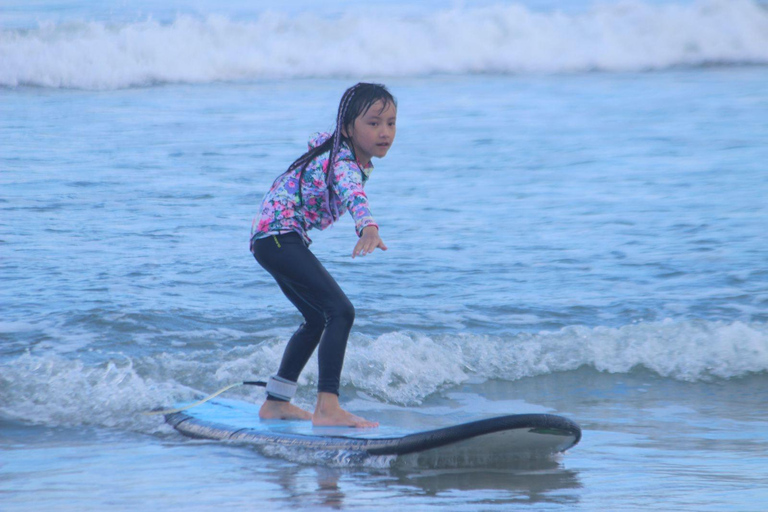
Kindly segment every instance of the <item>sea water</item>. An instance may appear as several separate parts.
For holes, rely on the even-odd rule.
[[[292,2],[278,8],[271,2],[82,2],[10,0],[0,6],[0,509],[5,510],[419,510],[765,510],[768,488],[768,10],[756,1],[504,2]],[[311,132],[332,128],[338,99],[346,87],[360,80],[384,81],[398,98],[398,137],[387,158],[379,161],[366,190],[388,251],[351,260],[356,237],[349,217],[325,232],[313,232],[312,248],[345,290],[358,310],[342,376],[342,402],[353,412],[389,423],[443,425],[509,413],[544,412],[565,415],[583,425],[583,442],[555,459],[426,468],[405,460],[272,451],[184,438],[146,410],[205,395],[236,381],[266,378],[274,372],[299,316],[248,252],[249,225],[264,191],[304,148]],[[317,372],[314,358],[301,377],[297,404],[311,408]],[[259,403],[264,392],[240,387],[226,396]]]

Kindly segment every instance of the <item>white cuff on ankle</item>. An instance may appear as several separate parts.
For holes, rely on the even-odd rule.
[[[278,376],[271,376],[267,383],[266,390],[269,395],[283,400],[290,401],[296,393],[297,387],[297,383],[282,378]]]

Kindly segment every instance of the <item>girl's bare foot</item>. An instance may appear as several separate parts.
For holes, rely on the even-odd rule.
[[[378,422],[372,422],[343,410],[340,406],[338,396],[332,393],[318,392],[318,401],[312,419],[313,426],[342,426],[364,428],[371,428],[380,426]]]
[[[300,420],[312,420],[312,414],[288,402],[285,402],[273,400],[266,400],[259,411],[259,418],[264,419]]]

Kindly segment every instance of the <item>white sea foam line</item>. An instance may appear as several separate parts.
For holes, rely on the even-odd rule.
[[[768,371],[768,325],[696,321],[682,322],[666,321],[613,328],[570,327],[559,331],[498,337],[473,335],[432,337],[421,334],[394,332],[373,339],[354,334],[349,345],[342,382],[384,403],[410,405],[419,404],[429,395],[478,378],[508,380],[573,370],[586,365],[608,373],[625,373],[640,365],[662,376],[693,382],[736,377]],[[161,421],[137,419],[139,412],[205,394],[231,382],[265,378],[278,366],[286,340],[275,341],[230,349],[201,350],[193,353],[174,352],[132,359],[117,355],[95,365],[53,353],[38,355],[29,352],[7,363],[0,374],[0,410],[8,416],[49,424],[94,424],[153,430],[162,428]],[[316,362],[312,360],[301,377],[300,401],[312,398],[317,375]]]
[[[419,334],[397,332],[384,335],[376,339],[353,337],[349,346],[343,381],[373,396],[392,403],[409,404],[419,403],[428,395],[445,388],[480,378],[510,380],[576,369],[585,365],[610,373],[624,373],[641,366],[662,376],[692,382],[717,378],[730,378],[768,371],[768,327],[758,324],[711,322],[680,322],[668,320],[662,322],[644,323],[616,328],[601,327],[593,328],[574,326],[554,332],[526,333],[503,337],[469,335],[431,337]],[[314,369],[308,365],[308,378],[314,382]]]
[[[753,0],[704,0],[684,5],[658,5],[634,2],[598,6],[584,14],[536,13],[520,5],[451,9],[416,17],[383,19],[350,13],[333,20],[309,13],[293,17],[277,13],[265,13],[253,22],[238,22],[217,15],[202,19],[183,15],[167,25],[151,20],[121,25],[93,22],[46,23],[33,30],[0,30],[0,86],[30,85],[92,89],[109,89],[169,82],[200,83],[213,81],[270,78],[427,75],[437,73],[484,73],[567,72],[591,70],[632,71],[714,63],[768,63],[768,11]],[[385,23],[390,36],[385,43],[369,36]]]

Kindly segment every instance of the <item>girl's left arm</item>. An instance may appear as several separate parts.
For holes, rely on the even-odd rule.
[[[352,258],[354,258],[358,255],[363,256],[372,252],[377,248],[386,251],[387,247],[379,235],[378,227],[374,225],[370,225],[363,229],[363,233],[355,247],[352,254]]]
[[[350,212],[355,223],[356,232],[360,238],[353,251],[352,257],[359,255],[365,255],[373,251],[377,247],[383,250],[387,249],[378,232],[378,226],[371,213],[367,197],[364,191],[361,172],[356,162],[345,160],[339,160],[334,168],[335,176],[335,190],[345,208]]]
[[[378,227],[374,219],[370,210],[367,196],[364,191],[361,173],[356,163],[345,159],[338,161],[334,167],[335,178],[334,183],[335,192],[341,200],[344,207],[349,211],[353,218],[358,236],[362,236],[364,228],[371,225]]]

